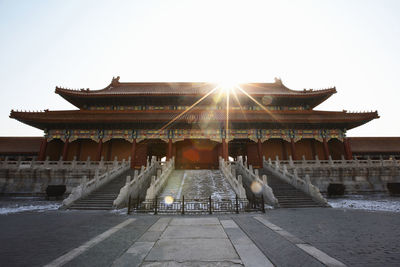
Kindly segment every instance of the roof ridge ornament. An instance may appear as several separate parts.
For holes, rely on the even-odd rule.
[[[118,77],[113,77],[111,83],[112,86],[118,86],[120,84],[119,79],[120,81],[120,76],[116,76]]]
[[[278,84],[282,85],[283,84],[281,78],[279,77],[280,78],[276,77],[275,76],[274,81],[277,85]]]

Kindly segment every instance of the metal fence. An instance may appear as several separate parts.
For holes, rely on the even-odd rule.
[[[211,197],[199,199],[187,199],[183,198],[175,200],[171,203],[166,203],[165,199],[161,198],[149,199],[144,200],[138,199],[133,199],[129,198],[128,207],[128,214],[135,213],[145,213],[164,214],[202,214],[225,213],[253,212],[260,211],[265,213],[264,201],[263,197],[249,201],[248,199],[241,199],[236,197],[235,199],[212,199]]]

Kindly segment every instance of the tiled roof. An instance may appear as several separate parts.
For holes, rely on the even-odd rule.
[[[349,137],[349,141],[353,153],[400,153],[400,137]]]
[[[48,124],[71,124],[75,123],[79,124],[96,123],[112,124],[119,123],[146,123],[150,122],[167,123],[183,112],[176,110],[162,111],[104,111],[77,110],[73,111],[56,111],[34,112],[20,112],[12,111],[10,117],[31,125]],[[302,123],[306,124],[313,123],[319,123],[323,124],[330,123],[345,123],[356,122],[360,125],[378,117],[377,112],[357,113],[318,111],[311,110],[295,111],[273,111],[269,112],[263,111],[247,111],[244,113],[239,110],[229,112],[229,121],[234,122],[288,123]],[[226,111],[222,110],[199,110],[195,109],[188,112],[179,117],[176,121],[191,123],[204,122],[224,122],[226,119]]]
[[[195,82],[196,83],[188,82],[145,82],[135,82],[131,83],[127,82],[119,82],[119,77],[113,79],[111,83],[105,88],[100,90],[80,89],[76,90],[56,87],[56,93],[63,95],[90,96],[141,95],[204,95],[219,85],[215,83]],[[272,95],[283,96],[288,95],[305,96],[327,94],[331,94],[336,92],[335,88],[324,89],[320,90],[306,90],[298,91],[289,89],[278,79],[273,83],[245,83],[239,85],[243,90],[252,95]],[[236,90],[238,94],[242,94],[240,90]]]
[[[38,153],[40,149],[41,143],[43,139],[43,137],[0,137],[0,154],[31,154]]]

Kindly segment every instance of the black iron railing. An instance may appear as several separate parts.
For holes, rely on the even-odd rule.
[[[265,213],[265,209],[263,195],[259,198],[255,198],[252,200],[236,198],[232,199],[212,199],[211,196],[209,198],[193,199],[186,199],[183,195],[182,199],[177,199],[168,204],[164,198],[146,199],[147,200],[139,199],[133,199],[129,198],[128,207],[128,214],[133,213],[143,213],[166,214],[202,214],[225,213],[253,212],[260,211]]]

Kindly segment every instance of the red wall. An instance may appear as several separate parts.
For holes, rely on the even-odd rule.
[[[176,162],[175,164],[177,169],[214,169],[218,168],[218,143],[208,140],[183,140],[185,141],[176,142]]]

